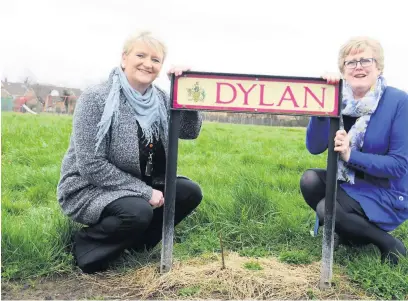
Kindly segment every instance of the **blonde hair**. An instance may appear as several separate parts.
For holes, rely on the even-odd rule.
[[[345,72],[344,71],[344,65],[345,59],[348,55],[352,54],[356,54],[364,51],[369,47],[373,52],[373,56],[376,61],[377,67],[382,73],[384,69],[384,52],[383,48],[380,43],[376,40],[369,37],[362,37],[354,37],[347,41],[340,49],[338,59],[338,66],[341,73]]]
[[[122,53],[127,55],[131,52],[133,48],[135,43],[139,41],[142,41],[154,49],[161,52],[163,55],[163,61],[165,58],[167,53],[167,49],[164,43],[156,36],[151,32],[149,31],[142,31],[134,34],[127,39],[124,44]]]

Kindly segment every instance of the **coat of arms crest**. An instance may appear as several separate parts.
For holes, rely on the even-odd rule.
[[[204,101],[206,94],[204,89],[199,86],[199,82],[196,82],[193,86],[192,88],[188,88],[187,90],[189,98],[189,101],[199,102],[200,101]]]

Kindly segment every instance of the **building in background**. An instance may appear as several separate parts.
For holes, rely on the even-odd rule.
[[[80,89],[41,84],[36,83],[32,84],[28,82],[18,83],[8,82],[6,78],[4,81],[1,81],[1,95],[2,111],[7,111],[24,112],[23,104],[25,105],[30,109],[38,113],[45,112],[56,113],[73,114],[77,100],[82,92]]]

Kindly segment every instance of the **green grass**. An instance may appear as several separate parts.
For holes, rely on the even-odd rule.
[[[190,296],[194,296],[196,294],[200,291],[200,287],[194,286],[191,287],[183,288],[178,291],[178,295],[181,296],[186,297]]]
[[[295,250],[297,251],[285,251],[280,253],[279,259],[280,261],[292,264],[310,264],[312,261],[312,259],[307,252],[303,251],[299,251]]]
[[[182,258],[213,252],[220,252],[218,230],[222,233],[224,247],[246,256],[257,257],[271,255],[291,264],[303,264],[319,260],[321,255],[321,236],[314,238],[308,234],[314,223],[314,215],[302,199],[299,189],[299,178],[306,168],[326,166],[326,155],[312,156],[306,150],[304,144],[305,129],[299,128],[287,128],[206,123],[199,138],[192,141],[180,141],[178,173],[189,177],[203,186],[204,199],[199,209],[176,228],[175,257]],[[38,276],[72,271],[72,257],[67,250],[70,233],[75,225],[62,215],[56,199],[56,186],[58,182],[61,161],[69,142],[72,118],[65,116],[39,116],[2,113],[2,276],[6,279],[30,278]],[[380,264],[378,251],[372,246],[359,249],[341,247],[335,254],[336,271],[347,273],[353,281],[378,298],[385,299],[408,299],[408,262],[405,258],[398,267],[394,268]],[[408,227],[407,222],[393,233],[408,245]],[[193,290],[180,294],[194,294]]]
[[[249,270],[256,271],[263,270],[263,268],[259,263],[254,261],[249,261],[251,262],[248,262],[244,264],[244,268]]]

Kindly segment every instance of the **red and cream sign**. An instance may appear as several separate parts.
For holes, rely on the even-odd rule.
[[[339,116],[339,85],[329,85],[322,79],[298,78],[243,75],[230,75],[214,73],[187,72],[180,77],[176,77],[173,84],[173,108],[215,111],[258,112],[288,115],[298,115]]]

